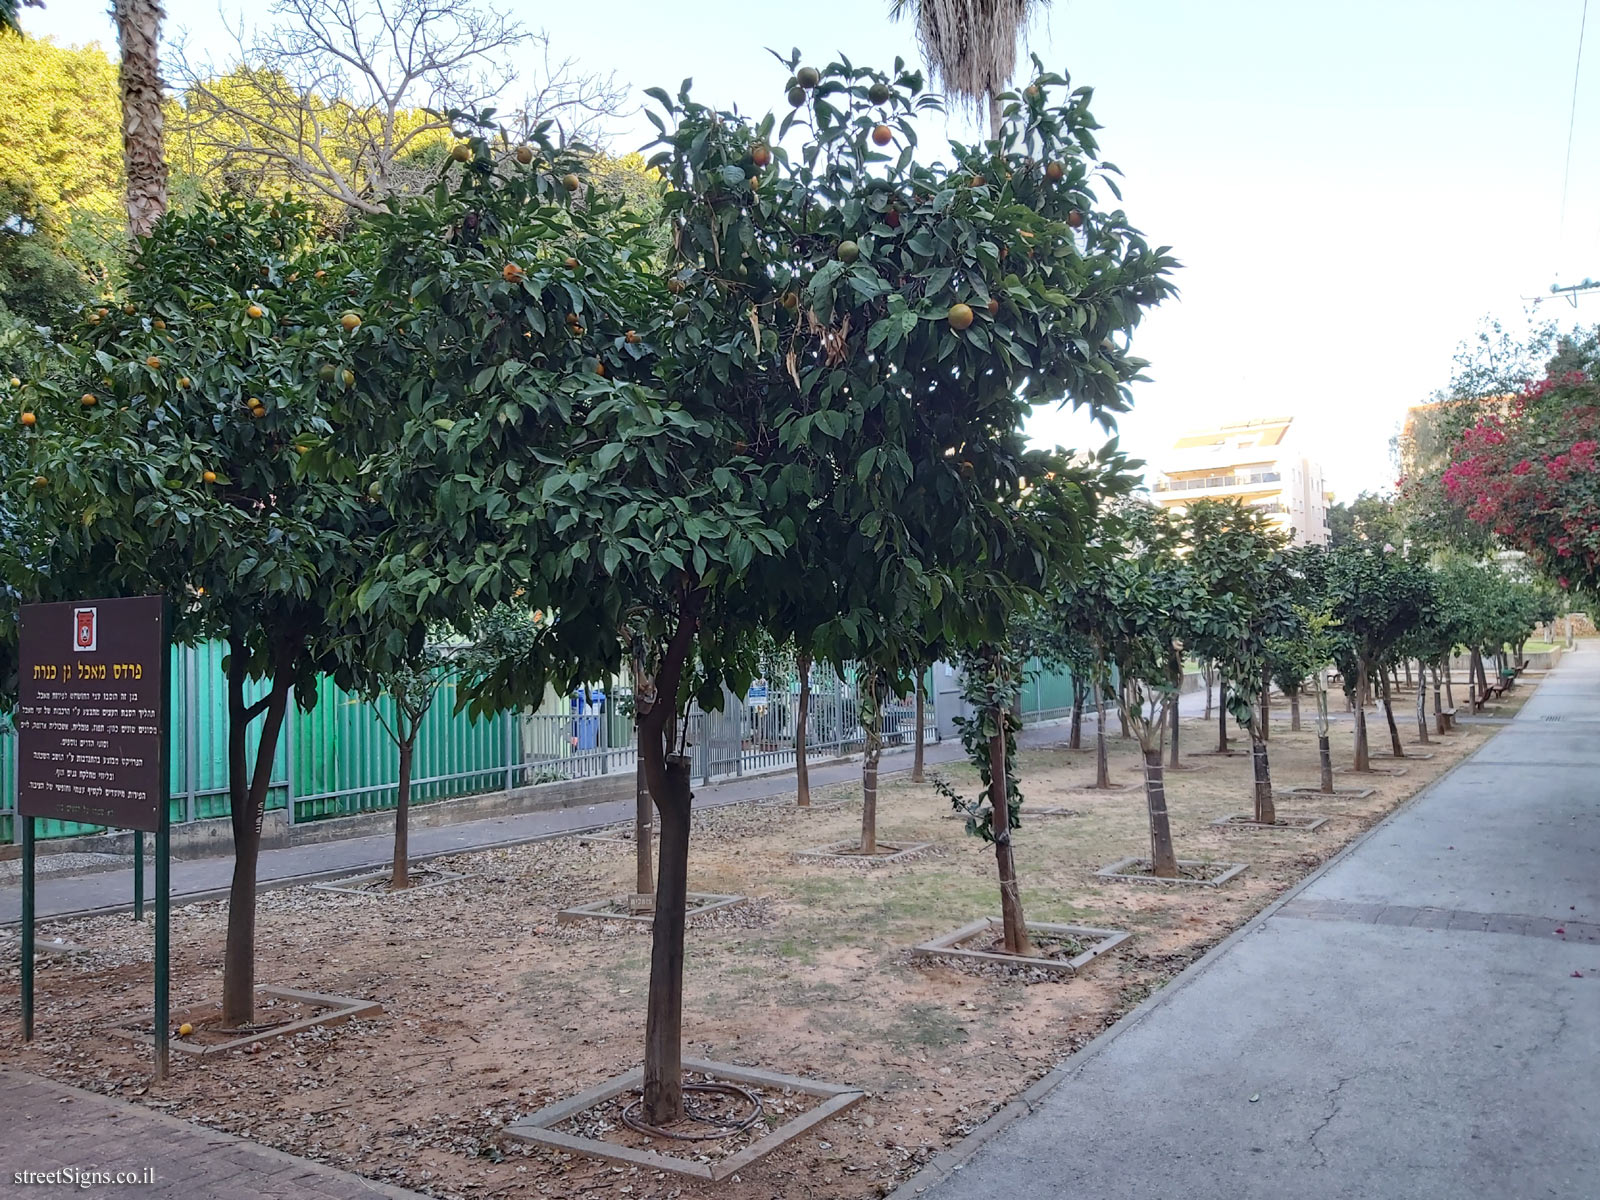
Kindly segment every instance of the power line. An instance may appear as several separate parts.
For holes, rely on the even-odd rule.
[[[1564,167],[1563,185],[1558,232],[1558,241],[1564,234],[1564,226],[1568,195],[1568,189],[1578,90],[1581,67],[1581,60],[1586,23],[1588,0],[1584,0],[1580,24],[1580,32],[1578,41],[1571,103],[1569,115],[1569,128]]]

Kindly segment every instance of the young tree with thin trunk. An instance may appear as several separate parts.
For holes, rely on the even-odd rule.
[[[1033,951],[1022,906],[1012,844],[1012,831],[1020,827],[1020,812],[1023,799],[1016,772],[1016,733],[1020,726],[1013,714],[1011,700],[1022,681],[1019,660],[997,644],[990,644],[957,656],[963,683],[963,697],[973,710],[973,717],[955,719],[969,758],[983,785],[977,799],[969,801],[941,776],[935,774],[932,785],[967,817],[966,832],[994,845],[999,883],[1002,928],[1001,951],[1014,955],[1030,955]]]
[[[927,664],[918,662],[914,684],[914,703],[915,737],[911,781],[917,783],[925,782],[925,707]]]
[[[810,801],[808,750],[808,731],[810,712],[812,659],[810,653],[802,651],[796,658],[798,681],[798,694],[795,717],[796,800],[798,807],[809,807]]]
[[[362,694],[397,752],[397,780],[394,839],[389,889],[398,891],[409,888],[409,815],[416,744],[425,720],[454,666],[456,648],[434,643],[387,671],[368,675],[358,654],[352,665],[357,677],[367,680]]]

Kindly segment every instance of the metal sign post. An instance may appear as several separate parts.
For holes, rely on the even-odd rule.
[[[20,613],[17,814],[23,825],[22,1001],[24,1041],[33,1035],[36,895],[34,818],[44,818],[136,830],[135,909],[143,919],[143,832],[156,833],[155,1015],[153,1025],[156,1079],[166,1078],[168,1063],[170,883],[169,743],[170,725],[170,615],[165,597],[145,597],[23,606]]]

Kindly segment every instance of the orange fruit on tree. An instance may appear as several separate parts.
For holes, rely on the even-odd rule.
[[[816,87],[820,82],[820,74],[817,69],[807,66],[799,69],[796,73],[796,81],[799,86],[808,90]]]
[[[126,315],[135,315],[137,311],[136,306],[130,302],[123,305],[123,310]]]
[[[23,411],[20,416],[20,423],[25,427],[32,427],[36,425],[37,421],[36,415],[30,411]]]
[[[180,376],[177,381],[177,387],[185,389],[190,386],[191,382],[190,378],[186,376]]]
[[[525,144],[518,146],[515,152],[515,157],[520,164],[527,165],[532,162],[534,156],[532,148]]]
[[[570,193],[575,193],[581,185],[581,181],[578,175],[574,173],[568,173],[562,177],[562,186]]]
[[[157,356],[151,354],[145,361],[147,367],[152,370],[159,370],[162,366],[162,360]]]
[[[35,489],[42,489],[48,486],[48,477],[39,475],[34,477],[32,484]]]
[[[165,330],[166,328],[166,324],[164,320],[160,318],[157,318],[152,321],[152,328],[158,331]]]
[[[1066,220],[1069,227],[1075,229],[1079,228],[1083,225],[1084,219],[1083,214],[1077,210],[1073,210],[1068,213]]]
[[[10,387],[20,387],[22,382],[19,377],[11,376],[9,380]]]
[[[453,147],[451,151],[451,156],[454,161],[464,163],[471,161],[473,156],[472,151],[469,145],[462,143]]]
[[[502,277],[507,282],[516,282],[523,278],[525,273],[523,268],[513,263],[506,263],[502,270]]]
[[[345,387],[349,387],[354,386],[356,382],[356,375],[351,369],[345,369],[342,373],[342,381]]]
[[[577,270],[580,265],[579,260],[574,257],[569,256],[564,261],[565,268],[569,270]]]
[[[771,150],[765,143],[757,143],[753,148],[751,154],[752,161],[757,168],[765,168],[771,161]]]
[[[259,319],[264,315],[264,311],[262,307],[253,303],[246,310],[247,317],[251,319]]]
[[[343,329],[347,332],[352,332],[360,326],[362,322],[360,316],[352,311],[347,311],[340,317],[340,323]]]
[[[629,344],[637,344],[642,340],[636,331],[629,329],[624,336],[625,342]]]
[[[202,478],[205,484],[215,484],[218,478],[217,473],[211,470],[207,470],[203,472]]]
[[[999,314],[1000,308],[1000,300],[996,297],[991,297],[988,304],[988,310],[992,317]]]
[[[1051,161],[1046,168],[1046,176],[1053,182],[1058,182],[1064,177],[1065,171],[1064,164],[1058,161]]]
[[[967,304],[959,302],[950,306],[947,313],[947,320],[951,329],[958,332],[968,328],[973,324],[974,316],[972,308]]]
[[[98,402],[96,396],[92,393],[84,393],[80,399],[80,403],[84,408],[92,407]]]
[[[872,139],[877,146],[886,146],[891,142],[893,134],[889,126],[880,123],[873,128]]]

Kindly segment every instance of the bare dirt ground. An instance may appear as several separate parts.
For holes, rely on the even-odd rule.
[[[871,868],[793,861],[793,851],[855,835],[859,802],[818,812],[749,804],[696,818],[690,890],[747,894],[752,902],[690,922],[684,1053],[866,1088],[868,1100],[718,1186],[520,1146],[500,1135],[504,1123],[638,1065],[642,1049],[649,932],[616,924],[557,925],[558,908],[631,889],[632,847],[576,838],[454,857],[436,864],[471,876],[405,895],[364,897],[298,888],[260,898],[258,981],[381,1001],[385,1015],[210,1058],[175,1057],[173,1078],[151,1087],[148,1050],[112,1032],[149,1015],[151,933],[125,916],[62,922],[40,930],[85,948],[80,954],[40,956],[37,1041],[23,1048],[15,1021],[0,1030],[1,1061],[441,1197],[862,1198],[880,1196],[1168,980],[1333,852],[1481,743],[1493,726],[1464,727],[1403,775],[1360,777],[1375,795],[1280,798],[1280,812],[1332,815],[1320,832],[1216,829],[1211,820],[1250,808],[1250,758],[1194,756],[1166,781],[1178,854],[1187,859],[1250,862],[1249,872],[1221,889],[1111,883],[1093,876],[1108,861],[1149,852],[1142,791],[1093,792],[1093,750],[1040,749],[1020,756],[1025,805],[1015,844],[1028,918],[1133,931],[1133,939],[1065,982],[909,961],[908,947],[998,909],[992,851],[962,830],[930,786],[891,776],[879,792],[880,837],[936,843],[934,852],[912,862]],[[173,919],[173,1010],[217,1000],[226,907],[214,902],[177,909]],[[1269,745],[1275,785],[1315,784],[1318,776],[1307,702],[1307,731],[1292,735],[1281,705]],[[1113,781],[1139,779],[1134,743],[1111,739]],[[1187,750],[1210,749],[1216,726],[1191,721],[1183,732]],[[4,1004],[17,1004],[16,939],[5,957]],[[1336,762],[1350,759],[1348,718],[1333,729]],[[1028,811],[1052,806],[1081,814],[1028,820]],[[977,777],[963,767],[949,776],[972,795]],[[1381,714],[1371,722],[1375,750],[1387,743]],[[1519,688],[1498,711],[1506,715],[1532,688]],[[1408,745],[1416,738],[1414,718],[1399,723]]]

